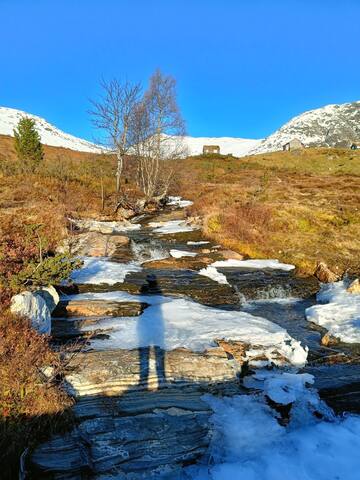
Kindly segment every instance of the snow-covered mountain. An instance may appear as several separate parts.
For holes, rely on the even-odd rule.
[[[303,113],[295,117],[265,139],[248,139],[229,137],[196,137],[186,136],[181,139],[188,155],[197,155],[202,153],[204,145],[219,145],[221,154],[232,154],[237,157],[282,150],[284,144],[295,138],[299,139],[306,146],[348,147],[353,143],[360,143],[360,101],[350,103],[330,105]],[[99,153],[103,150],[98,145],[63,132],[40,117],[10,108],[0,107],[0,134],[13,136],[13,131],[22,115],[35,119],[37,129],[44,144],[85,152]],[[174,146],[169,142],[168,148],[178,148],[177,144],[180,139],[174,139]]]
[[[249,152],[252,154],[282,150],[283,145],[295,138],[299,139],[306,146],[343,147],[348,147],[355,142],[360,143],[360,101],[350,103],[329,105],[318,109],[308,111],[295,117],[257,145],[257,146]]]
[[[197,155],[202,154],[204,145],[216,145],[220,147],[220,154],[232,154],[237,157],[240,157],[248,155],[250,151],[256,148],[262,141],[262,140],[247,139],[230,137],[198,137],[184,136],[183,140],[189,155]]]
[[[64,132],[52,125],[42,118],[16,109],[0,107],[0,134],[13,136],[13,131],[22,116],[33,118],[36,122],[36,128],[41,137],[42,144],[53,146],[66,148],[78,151],[95,153],[99,153],[102,151],[100,147],[92,143]]]

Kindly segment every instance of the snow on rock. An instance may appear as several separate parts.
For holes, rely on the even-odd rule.
[[[277,260],[273,259],[254,259],[248,260],[226,259],[228,260],[217,261],[210,265],[216,267],[234,267],[239,268],[262,269],[273,269],[289,271],[293,270],[295,268],[293,265],[282,263]]]
[[[221,398],[209,395],[203,397],[213,410],[211,421],[214,431],[207,458],[202,464],[184,468],[182,480],[276,480],[283,478],[294,480],[357,480],[359,476],[360,462],[359,450],[360,446],[360,417],[352,414],[342,418],[335,418],[330,410],[320,401],[315,391],[297,399],[291,411],[290,424],[285,427],[279,424],[276,412],[268,406],[263,395],[245,395]],[[315,403],[319,407],[325,419],[319,420],[312,413]],[[309,405],[310,394],[313,397]]]
[[[108,257],[84,257],[83,260],[84,264],[82,268],[71,273],[71,279],[78,284],[104,284],[113,285],[117,283],[123,283],[127,274],[133,272],[138,272],[142,270],[142,267],[134,263],[120,263],[109,261]]]
[[[277,352],[295,366],[304,366],[307,356],[307,349],[302,347],[300,343],[292,338],[285,329],[263,318],[239,311],[228,311],[204,306],[187,299],[179,299],[157,295],[136,295],[132,296],[123,292],[109,292],[109,293],[77,295],[76,299],[108,299],[120,301],[130,300],[143,302],[150,305],[137,319],[124,317],[101,321],[96,324],[96,328],[112,328],[108,340],[91,340],[91,346],[97,349],[109,349],[114,348],[131,349],[153,345],[169,350],[183,347],[195,351],[203,351],[216,345],[215,339],[238,340],[258,347],[247,352],[247,360],[251,361],[261,353],[268,359],[267,363],[273,362],[277,365],[278,359]],[[90,326],[85,329],[94,328]]]
[[[305,112],[295,117],[257,145],[249,152],[253,154],[263,153],[282,150],[283,146],[292,139],[298,139],[306,146],[321,146],[334,147],[339,146],[348,147],[354,142],[358,142],[358,127],[360,120],[360,101],[350,103],[329,105],[324,107]]]
[[[128,231],[140,230],[141,226],[140,224],[133,224],[128,221],[99,221],[91,219],[87,219],[83,220],[79,219],[69,219],[75,226],[81,229],[105,234],[120,233]]]
[[[159,234],[174,234],[184,232],[189,232],[199,228],[194,226],[190,225],[184,220],[171,220],[173,221],[159,222],[149,222],[149,226],[153,228],[153,232]]]
[[[347,284],[343,280],[335,283],[323,285],[317,296],[317,300],[322,304],[314,305],[306,310],[306,314],[307,320],[316,324],[328,330],[329,334],[339,339],[344,342],[351,343],[360,343],[360,296],[347,292]]]
[[[12,313],[26,317],[30,319],[32,327],[42,334],[50,335],[51,331],[51,313],[44,298],[42,296],[32,292],[26,291],[12,297],[10,309]]]
[[[44,119],[35,115],[29,114],[23,111],[14,109],[12,108],[0,107],[0,134],[13,136],[13,131],[22,117],[28,117],[34,119],[36,128],[41,138],[41,142],[46,145],[71,149],[77,151],[96,153],[102,153],[103,149],[99,146],[85,140],[66,133],[57,128],[49,123]]]
[[[223,268],[239,268],[262,269],[273,269],[289,271],[293,270],[295,268],[293,265],[281,263],[277,260],[248,260],[228,259],[226,260],[216,261],[207,267],[200,270],[199,273],[201,275],[206,276],[212,279],[220,284],[227,284],[228,282],[225,275],[219,272],[216,267]]]
[[[175,249],[171,249],[170,251],[170,255],[175,258],[190,257],[194,257],[198,254],[195,252],[183,251]]]
[[[276,403],[285,405],[292,403],[308,394],[308,390],[306,386],[314,384],[314,379],[313,375],[305,373],[303,374],[297,374],[285,372],[279,372],[275,370],[270,371],[266,370],[259,370],[253,375],[244,379],[244,385],[249,388],[254,388],[263,390],[268,397]]]
[[[211,243],[208,241],[189,241],[188,240],[187,245],[199,246]]]
[[[193,202],[189,200],[185,200],[181,198],[183,197],[177,196],[169,196],[168,198],[167,205],[174,206],[176,206],[180,208],[185,208],[189,206],[193,205]]]
[[[228,284],[228,282],[226,276],[218,271],[215,267],[210,265],[205,268],[202,268],[198,273],[203,276],[205,276],[211,279],[220,284]]]

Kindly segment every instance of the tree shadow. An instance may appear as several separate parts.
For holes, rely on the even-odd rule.
[[[149,390],[156,388],[166,383],[165,362],[165,356],[164,321],[161,302],[149,306],[138,318],[137,323],[137,333],[139,345],[138,353],[139,357],[140,371],[139,384]],[[146,283],[141,288],[140,293],[144,295],[161,295],[162,292],[155,274],[148,274],[146,277]]]

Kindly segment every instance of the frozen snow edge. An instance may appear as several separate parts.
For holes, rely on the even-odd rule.
[[[78,284],[100,284],[113,285],[117,283],[123,283],[127,274],[134,272],[138,272],[142,270],[141,266],[133,262],[127,263],[119,263],[111,261],[108,257],[83,257],[83,266],[81,269],[73,271],[71,275],[71,279]]]
[[[133,349],[152,345],[156,345],[166,350],[172,350],[178,348],[186,348],[192,351],[201,352],[217,346],[216,341],[220,339],[244,342],[254,347],[248,350],[245,359],[254,366],[277,365],[283,365],[285,359],[289,364],[298,368],[305,365],[308,351],[307,347],[303,348],[300,342],[291,337],[285,329],[274,323],[262,317],[257,317],[245,312],[223,310],[201,305],[191,300],[157,295],[133,295],[123,292],[106,292],[81,294],[74,296],[77,300],[97,299],[119,301],[136,301],[150,305],[137,319],[124,317],[107,319],[98,323],[95,328],[107,327],[111,329],[108,340],[91,340],[92,348],[104,350],[111,349]],[[260,355],[264,360],[258,361]]]
[[[318,304],[306,309],[306,316],[307,320],[316,324],[324,328],[333,336],[347,343],[360,343],[360,295],[347,292],[347,281],[341,281],[324,285],[323,284],[317,296]]]

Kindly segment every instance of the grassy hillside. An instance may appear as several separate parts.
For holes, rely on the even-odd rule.
[[[298,265],[300,272],[312,273],[318,260],[322,260],[341,271],[348,269],[359,270],[360,232],[360,152],[340,149],[308,149],[294,152],[280,152],[237,159],[229,157],[218,158],[194,157],[185,160],[177,188],[182,195],[195,201],[191,212],[205,217],[205,231],[211,237],[242,253],[255,257],[274,257]]]

